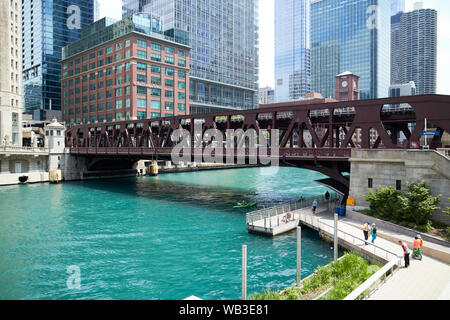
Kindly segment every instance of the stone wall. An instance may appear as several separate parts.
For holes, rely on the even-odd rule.
[[[401,184],[401,189],[404,190],[409,182],[411,183],[424,181],[430,188],[433,195],[442,195],[441,200],[441,208],[444,209],[450,205],[448,198],[450,195],[450,159],[435,151],[415,150],[363,150],[353,149],[351,159],[350,192],[350,196],[356,200],[356,209],[368,208],[369,205],[365,198],[369,191],[373,192],[379,187],[393,186],[396,189],[398,180]],[[441,211],[434,214],[433,220],[450,225],[450,217]],[[369,179],[372,179],[373,183],[372,188],[369,188]]]

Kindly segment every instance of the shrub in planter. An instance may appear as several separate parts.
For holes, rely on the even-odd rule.
[[[371,211],[381,218],[389,218],[394,220],[401,219],[401,210],[402,204],[399,197],[401,193],[394,188],[390,186],[386,187],[379,187],[374,194],[370,190],[369,193],[366,197],[370,205]]]

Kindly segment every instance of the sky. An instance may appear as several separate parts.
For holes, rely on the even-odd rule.
[[[259,0],[259,17],[260,29],[259,44],[259,59],[260,65],[259,86],[263,87],[267,86],[274,87],[274,4],[275,0]],[[438,59],[437,90],[439,94],[450,94],[450,63],[448,63],[450,56],[450,1],[446,0],[423,0],[424,8],[432,8],[438,10]],[[99,0],[100,6],[100,14],[102,17],[106,16],[120,20],[121,18],[121,12],[122,0]],[[412,10],[413,5],[417,0],[406,0],[406,11]]]

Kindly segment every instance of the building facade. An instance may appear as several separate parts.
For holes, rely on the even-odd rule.
[[[61,110],[61,73],[60,64],[62,48],[70,43],[79,39],[82,28],[94,23],[94,0],[63,0],[59,1],[47,0],[23,0],[22,6],[23,44],[23,77],[24,113],[36,113],[36,117],[42,118],[45,110]]]
[[[22,62],[21,58],[22,54],[22,22],[21,17],[22,13],[21,4],[21,0],[1,0],[0,3],[0,66],[0,146],[22,146]]]
[[[158,17],[147,14],[135,14],[118,22],[105,18],[84,29],[80,40],[64,48],[62,63],[62,82],[63,114],[64,119],[69,125],[127,120],[146,119],[189,114],[189,47],[162,34]]]
[[[258,107],[258,0],[232,0],[228,1],[216,0],[205,1],[201,0],[186,1],[182,0],[123,0],[123,18],[137,12],[149,12],[161,16],[164,33],[174,36],[176,40],[181,42],[186,41],[192,47],[190,65],[190,113],[197,114],[236,109],[253,109]]]
[[[391,2],[387,0],[311,0],[311,65],[312,91],[320,93],[325,96],[334,95],[336,75],[349,70],[360,77],[360,99],[382,98],[386,97],[390,83],[390,55],[391,51],[390,32]]]
[[[393,16],[401,12],[405,12],[405,0],[391,0],[391,16]]]
[[[275,5],[275,102],[282,102],[303,99],[305,95],[311,91],[311,69],[310,28],[310,0],[276,0]]]
[[[274,90],[270,87],[266,87],[264,88],[260,88],[259,91],[259,104],[270,104],[274,103]]]
[[[392,75],[391,84],[402,84],[414,81],[418,95],[425,94],[435,94],[437,91],[437,11],[432,9],[419,9],[411,12],[401,13],[393,17],[392,32],[392,58],[391,73]]]

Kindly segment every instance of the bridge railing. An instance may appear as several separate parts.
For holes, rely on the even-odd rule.
[[[318,202],[318,206],[331,203],[336,203],[342,199],[338,194],[332,193],[327,201],[323,196],[319,196],[313,197],[303,198],[298,201],[272,207],[262,209],[252,212],[246,214],[246,220],[247,224],[254,224],[254,222],[269,219],[269,221],[273,217],[279,216],[290,212],[307,208],[312,206],[313,201],[315,200]],[[277,224],[278,226],[284,222],[278,220]]]

